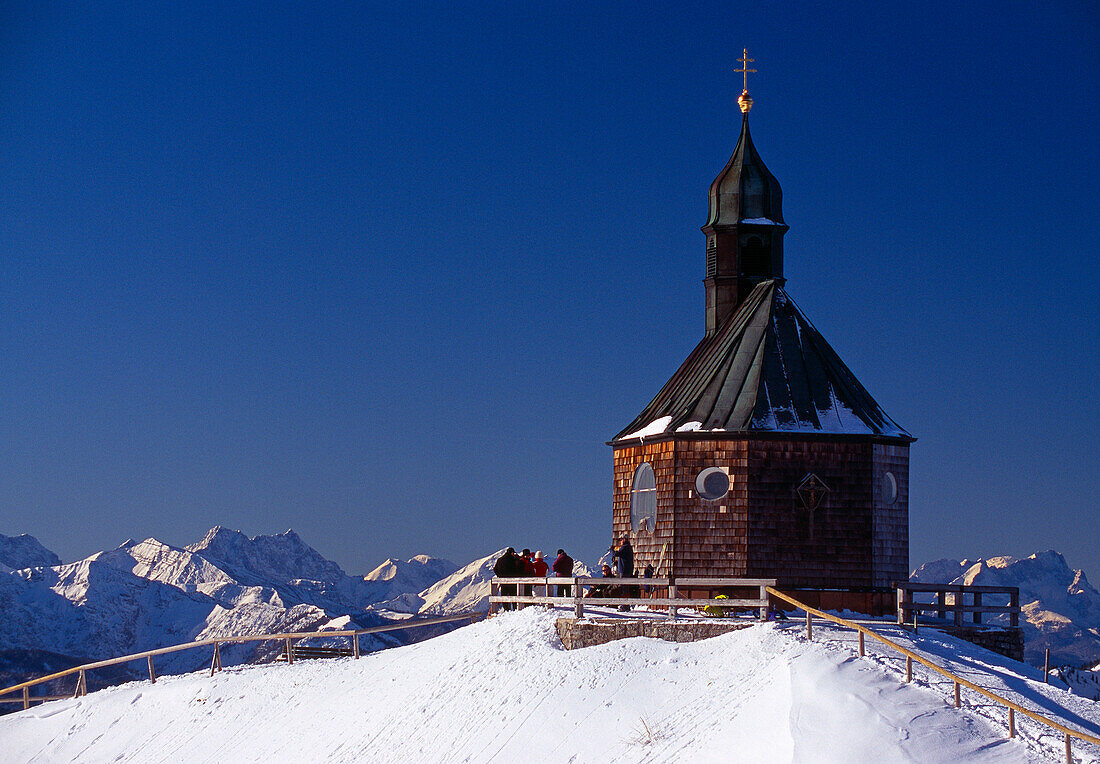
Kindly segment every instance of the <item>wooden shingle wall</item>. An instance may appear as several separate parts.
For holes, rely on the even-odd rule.
[[[673,567],[673,503],[676,463],[674,441],[658,443],[620,449],[614,451],[614,481],[612,538],[616,546],[623,533],[629,533],[635,554],[635,566],[640,576],[647,564],[654,564],[657,577],[666,576]],[[654,470],[657,488],[657,515],[656,528],[636,533],[631,527],[631,490],[636,470],[645,462],[649,462]]]
[[[677,576],[707,576],[746,577],[748,568],[749,515],[749,486],[746,478],[748,467],[748,443],[736,440],[722,441],[687,440],[677,443],[677,464],[674,494],[676,511],[674,517]],[[700,498],[695,489],[695,480],[699,473],[709,467],[723,467],[729,469],[730,491],[724,497],[711,501]]]
[[[870,586],[872,578],[871,544],[872,534],[871,509],[872,445],[868,442],[809,440],[755,440],[750,442],[749,476],[750,496],[749,576],[776,577],[781,585],[829,588]],[[816,475],[829,489],[817,509],[807,509],[796,492],[797,485],[809,474]]]
[[[615,450],[613,529],[614,539],[630,531],[639,573],[648,564],[663,560],[657,575],[777,578],[781,585],[823,588],[881,587],[906,577],[908,561],[908,446],[875,444],[869,441],[779,438],[733,438],[726,440],[672,440]],[[630,526],[631,487],[636,469],[647,460],[653,466],[657,485],[658,520],[655,532],[633,532]],[[727,496],[713,502],[700,499],[694,489],[697,474],[711,465],[728,469],[732,486]],[[819,507],[811,512],[801,501],[794,489],[811,472],[830,488]],[[885,471],[893,473],[898,486],[898,498],[887,506],[882,500],[881,489]]]
[[[875,444],[874,449],[874,492],[875,502],[873,514],[873,586],[892,586],[894,582],[908,580],[909,560],[908,488],[909,470],[909,446]],[[893,476],[896,489],[896,498],[891,502],[887,473]]]

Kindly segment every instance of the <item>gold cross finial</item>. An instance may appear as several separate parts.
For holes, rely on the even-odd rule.
[[[748,63],[754,63],[755,59],[748,58],[747,49],[746,47],[743,51],[743,56],[738,61],[742,63],[742,68],[734,70],[735,72],[744,74],[744,82],[743,87],[745,92],[747,92],[747,73],[756,73],[757,70],[748,68]]]
[[[743,56],[738,61],[742,63],[742,68],[734,70],[735,72],[742,73],[744,77],[744,88],[742,93],[738,99],[738,104],[743,114],[747,114],[751,110],[753,103],[752,99],[748,92],[747,85],[747,73],[756,73],[757,70],[748,67],[748,63],[754,63],[755,59],[749,58],[747,52],[747,47],[743,51]]]

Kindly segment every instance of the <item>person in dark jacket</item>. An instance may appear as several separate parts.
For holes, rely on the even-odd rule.
[[[616,596],[618,592],[618,587],[609,583],[607,584],[594,584],[584,596],[588,598],[608,598]],[[606,579],[611,579],[615,577],[610,565],[605,564],[601,566],[601,576]]]
[[[555,577],[569,578],[573,576],[574,560],[566,553],[564,549],[557,550],[557,557],[551,567]],[[557,595],[560,597],[566,597],[571,596],[571,585],[559,585],[557,589]]]
[[[515,578],[523,575],[523,563],[516,554],[514,548],[508,547],[494,565],[494,575],[498,578]],[[501,584],[500,589],[501,596],[517,596],[517,587],[513,584]],[[503,610],[513,610],[517,607],[516,603],[503,603]]]
[[[618,549],[610,548],[612,556],[617,568],[617,576],[624,578],[630,578],[635,577],[634,560],[633,550],[627,535],[623,535]],[[638,592],[636,586],[622,586],[623,596],[638,597]],[[627,605],[619,605],[619,611],[625,611],[631,608]]]
[[[620,577],[634,577],[634,556],[632,547],[628,536],[623,535],[618,550],[613,547],[609,549],[615,562],[617,569],[617,575]]]

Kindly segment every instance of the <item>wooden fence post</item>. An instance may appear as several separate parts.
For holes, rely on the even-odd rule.
[[[29,694],[29,687],[24,687],[22,692],[23,696],[23,710],[29,709],[30,705]]]
[[[913,612],[913,629],[914,635],[918,635],[918,610],[914,609]]]
[[[946,605],[946,590],[940,590],[936,592],[936,603],[940,606],[936,611],[937,618],[941,620],[946,618],[946,611],[944,606]]]
[[[1010,738],[1016,738],[1015,713],[1013,708],[1009,707],[1009,715],[1008,719],[1009,729],[1009,734]]]
[[[912,681],[912,667],[913,665],[911,656],[907,655],[906,658],[906,682],[909,683]]]
[[[579,577],[573,577],[573,591],[575,610],[575,617],[579,619],[584,617],[583,595],[582,588],[579,582]]]
[[[292,643],[289,637],[285,639],[285,645],[286,659],[288,664],[292,664],[294,661],[293,656]]]
[[[859,656],[864,658],[865,654],[865,639],[863,630],[858,632],[859,652]]]
[[[87,696],[86,674],[85,670],[81,669],[79,672],[76,691],[74,697]]]
[[[807,640],[812,642],[813,635],[812,614],[808,611],[806,611],[806,626]]]
[[[961,687],[958,682],[954,682],[954,704],[955,708],[961,708]]]
[[[355,659],[359,659],[360,655],[359,634],[353,634],[351,638],[352,639],[353,653]]]
[[[499,596],[500,586],[496,578],[495,577],[490,580],[490,597]],[[490,602],[489,609],[489,615],[494,615],[499,608],[499,603]]]
[[[669,580],[668,593],[668,597],[671,601],[677,599],[677,586],[675,583],[675,579],[670,575]],[[669,618],[675,620],[678,616],[678,608],[670,603],[668,609]]]
[[[1066,760],[1067,764],[1072,764],[1071,739],[1070,735],[1067,731],[1065,734],[1065,752]]]
[[[908,600],[909,592],[900,585],[897,591],[897,624],[902,626],[904,625],[905,609],[905,604]]]
[[[982,606],[982,592],[974,592],[973,596],[975,608]],[[982,613],[976,610],[973,614],[973,624],[982,624]]]
[[[1012,609],[1010,615],[1010,626],[1017,629],[1019,625],[1019,590],[1017,586],[1010,594],[1010,598],[1009,605]]]
[[[155,683],[156,679],[152,656],[147,656],[147,664],[149,679],[151,683]]]
[[[769,596],[767,592],[767,586],[762,584],[759,588],[759,598],[763,604],[759,610],[759,619],[762,621],[767,621],[768,617],[769,603]]]
[[[1045,651],[1044,670],[1044,683],[1049,683],[1050,659],[1050,649],[1046,647]]]
[[[220,652],[219,643],[215,641],[210,670],[210,676],[212,677],[216,671],[220,671],[222,668],[220,656]]]
[[[960,587],[958,591],[954,593],[954,597],[953,599],[955,607],[954,614],[954,625],[961,628],[963,625],[963,618],[964,614],[961,608],[965,602],[965,595]]]

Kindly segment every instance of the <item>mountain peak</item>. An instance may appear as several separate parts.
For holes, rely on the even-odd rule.
[[[250,538],[240,531],[214,526],[200,542],[186,547],[187,551],[199,554],[229,571],[264,578],[273,578],[285,581],[304,579],[332,583],[340,582],[347,576],[337,564],[328,560],[303,541],[293,529],[274,535],[260,535]]]
[[[0,567],[16,570],[39,567],[53,567],[61,564],[60,558],[53,552],[47,549],[34,537],[27,534],[22,534],[13,537],[0,534]]]

